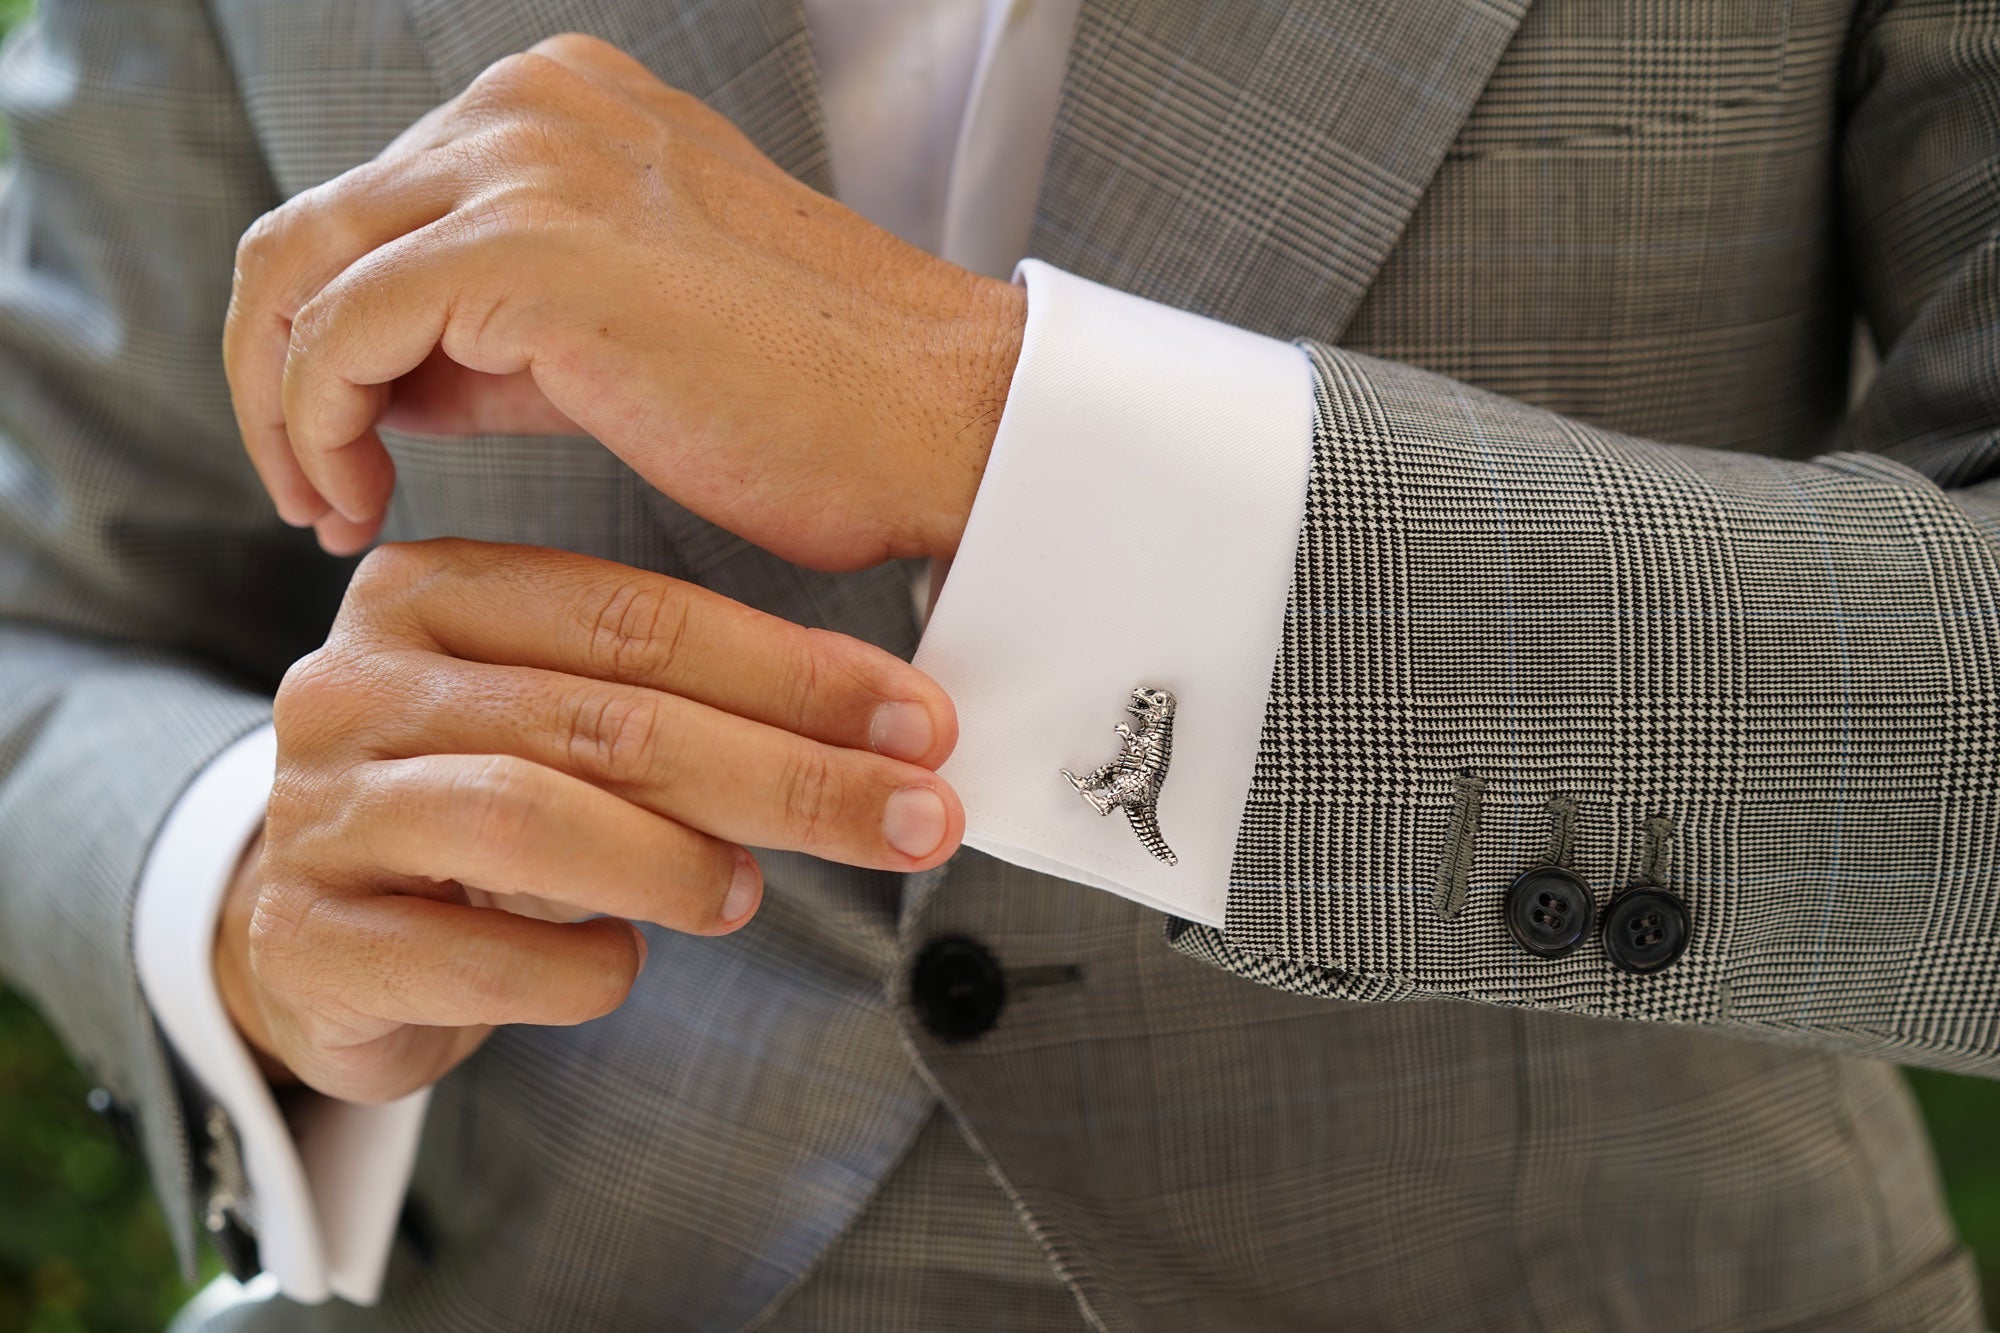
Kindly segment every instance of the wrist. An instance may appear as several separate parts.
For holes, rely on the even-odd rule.
[[[940,378],[947,386],[934,439],[926,443],[936,465],[933,485],[923,503],[921,554],[948,562],[956,552],[987,465],[1021,351],[1026,321],[1026,291],[1017,284],[982,278],[956,330],[953,373]]]

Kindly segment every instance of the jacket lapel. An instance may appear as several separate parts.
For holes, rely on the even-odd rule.
[[[600,0],[406,0],[416,33],[436,79],[440,99],[456,95],[492,62],[555,34],[574,31],[599,36],[638,58],[670,85],[696,95],[730,117],[774,161],[814,187],[827,191],[830,180],[815,65],[800,0],[718,0],[706,4],[604,3]]]
[[[1334,339],[1350,318],[1517,27],[1529,0],[1259,0],[1249,3],[1142,0],[1084,0],[1030,246],[1030,253],[1084,277],[1276,336]]]

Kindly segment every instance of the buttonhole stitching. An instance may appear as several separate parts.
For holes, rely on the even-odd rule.
[[[1466,904],[1479,812],[1486,784],[1466,770],[1454,778],[1454,804],[1432,903],[1440,918],[1449,922],[1460,913]]]
[[[1545,864],[1560,867],[1567,867],[1571,850],[1576,802],[1567,796],[1552,796],[1544,805],[1550,817],[1550,832],[1545,857]]]
[[[1668,846],[1675,835],[1675,822],[1667,816],[1651,816],[1644,821],[1644,842],[1639,879],[1645,884],[1661,885]]]

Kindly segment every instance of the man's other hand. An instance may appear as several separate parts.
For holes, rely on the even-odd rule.
[[[975,275],[910,246],[780,170],[723,117],[598,39],[563,35],[493,65],[461,95],[414,124],[376,159],[295,198],[255,224],[242,241],[223,353],[241,430],[259,472],[286,520],[315,526],[328,549],[351,553],[375,537],[394,479],[378,425],[436,434],[590,433],[678,503],[782,557],[821,569],[859,568],[899,556],[948,557],[957,547],[1019,356],[1026,296],[1011,284]]]
[[[939,865],[960,842],[965,820],[956,795],[934,772],[957,740],[952,704],[933,682],[892,655],[845,636],[800,628],[683,582],[585,557],[533,548],[446,541],[379,548],[362,564],[327,644],[291,670],[275,701],[279,759],[261,853],[224,910],[216,974],[232,1018],[261,1055],[318,1090],[352,1101],[387,1101],[434,1081],[478,1046],[493,1024],[579,1024],[620,1005],[646,953],[635,919],[696,935],[727,934],[750,920],[762,897],[762,875],[744,845],[799,851],[855,865],[902,872]]]

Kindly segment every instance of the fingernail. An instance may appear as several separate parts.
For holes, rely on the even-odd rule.
[[[929,710],[917,702],[897,701],[880,705],[873,714],[869,730],[869,742],[872,749],[879,754],[908,761],[916,761],[929,752],[935,739],[935,732]]]
[[[927,787],[911,787],[894,792],[886,803],[883,825],[885,840],[905,856],[920,859],[932,854],[944,839],[948,822],[945,804],[937,791]]]
[[[760,895],[760,877],[756,863],[747,851],[737,848],[736,862],[730,885],[721,909],[721,919],[724,924],[734,924],[746,917],[754,910]]]

